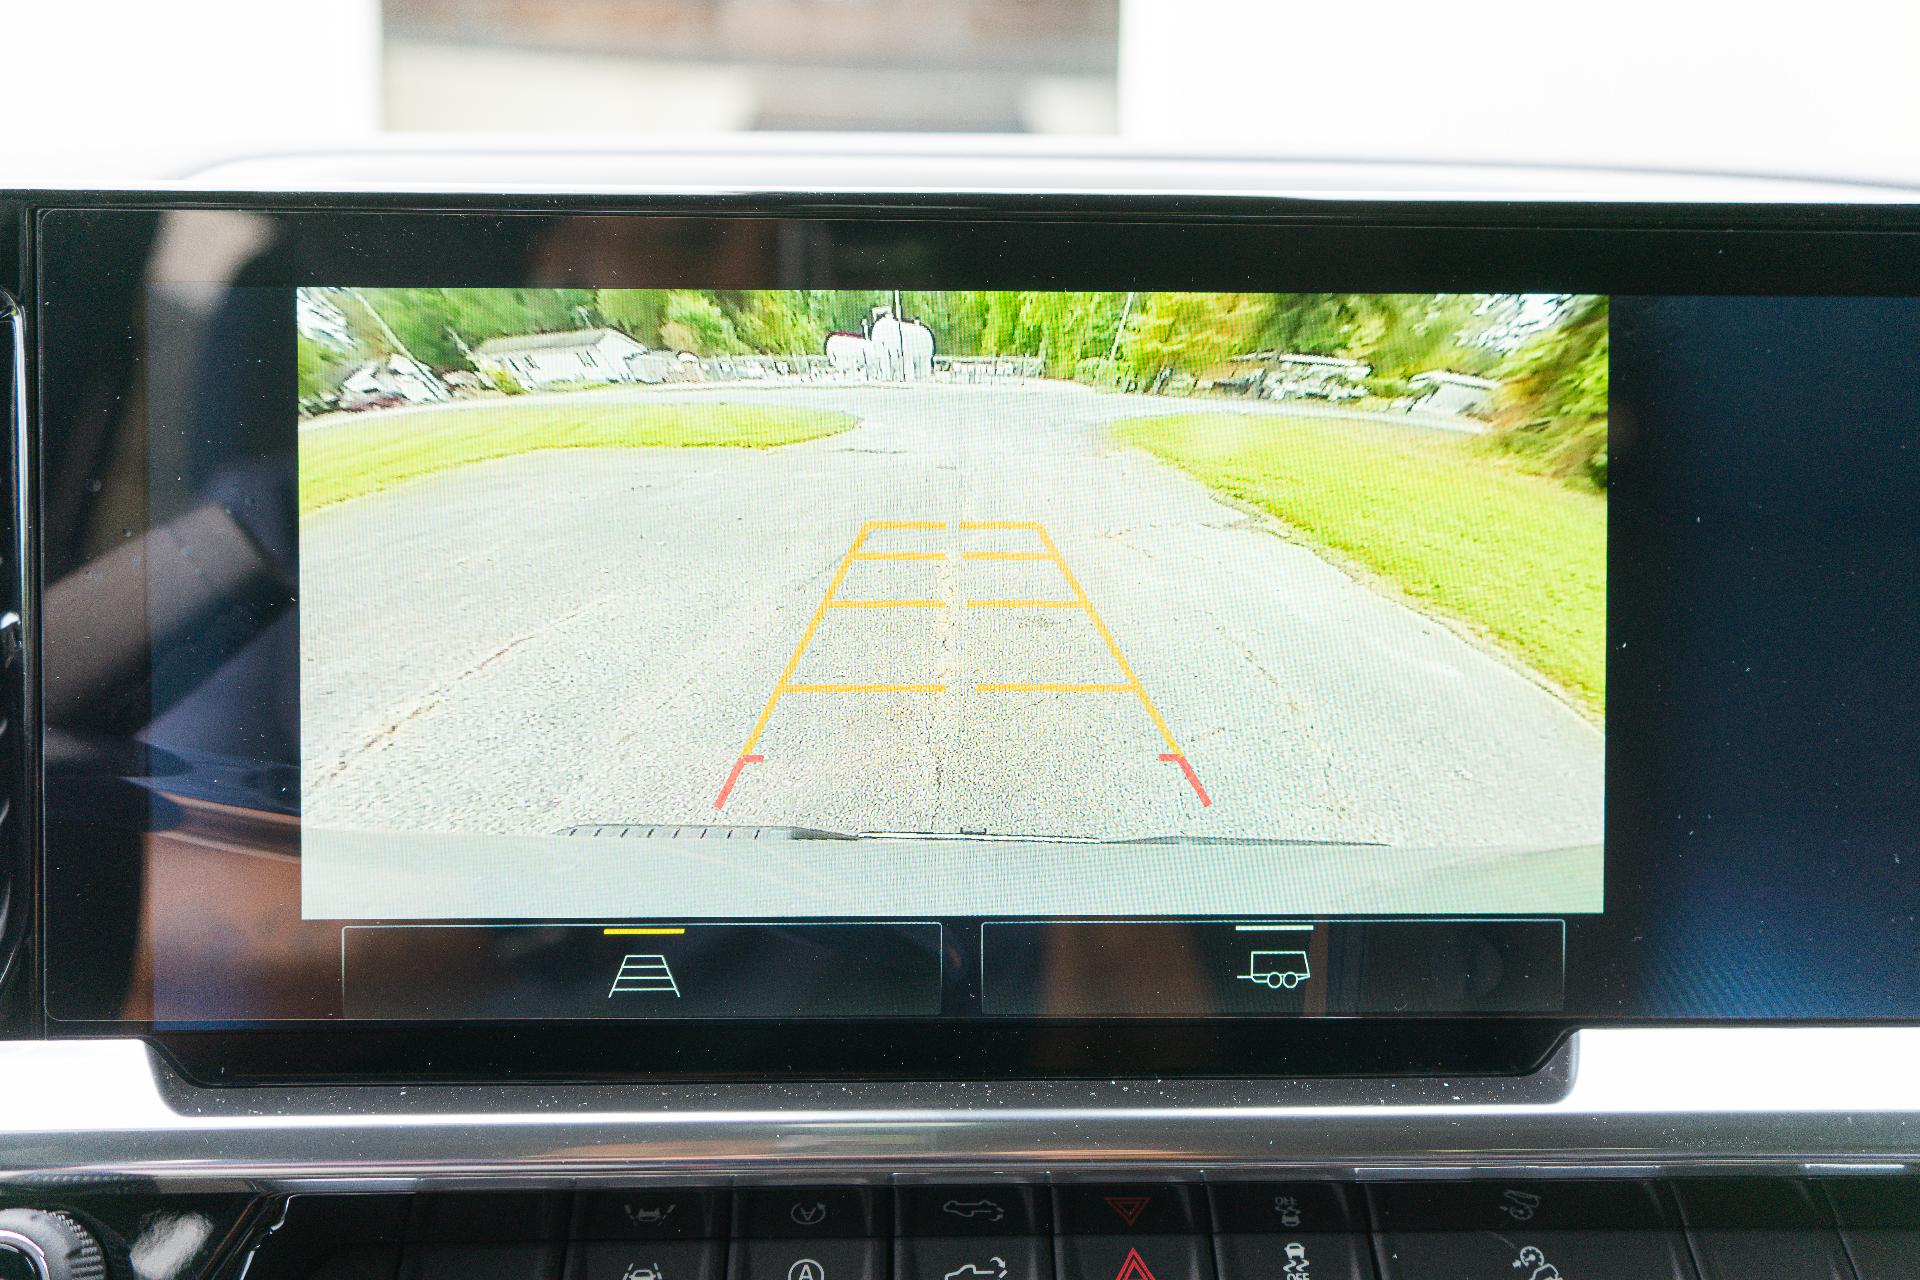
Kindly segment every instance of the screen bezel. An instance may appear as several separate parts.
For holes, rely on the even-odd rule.
[[[127,426],[80,367],[110,362],[138,384],[145,350],[140,308],[157,220],[187,208],[254,219],[291,253],[253,284],[538,285],[757,287],[1229,288],[1242,290],[1537,291],[1624,294],[1920,294],[1920,219],[1909,209],[1329,203],[1218,199],[685,197],[681,199],[385,197],[159,199],[132,195],[38,199],[37,269],[40,504],[72,502],[74,424],[91,420],[125,447]],[[1528,1070],[1578,1024],[1660,1021],[1633,1014],[1639,976],[1636,904],[1658,889],[1638,875],[1632,839],[1616,839],[1616,823],[1633,817],[1641,784],[1630,746],[1658,742],[1658,706],[1630,696],[1637,669],[1609,644],[1607,914],[1576,919],[1569,931],[1569,971],[1606,998],[1566,1018],[1185,1020],[1058,1024],[909,1021],[679,1026],[669,1050],[642,1024],[393,1025],[324,1021],[209,1027],[43,1017],[47,1035],[147,1034],[200,1078],[602,1076],[937,1076],[1384,1074]],[[123,989],[139,958],[130,950],[62,944],[82,905],[94,921],[138,920],[136,851],[101,845],[46,850],[42,915],[44,1001],[83,1005],[100,990]],[[1638,554],[1614,520],[1609,532],[1609,629],[1614,640],[1635,635]],[[626,229],[685,232],[678,269],[665,278],[621,239]],[[575,232],[597,218],[608,234],[531,252],[540,232]],[[214,279],[218,269],[187,254],[167,268],[170,280]],[[52,551],[39,564],[45,582],[75,567]],[[1615,474],[1632,474],[1633,445],[1614,445]],[[50,873],[57,858],[85,871],[76,879]]]

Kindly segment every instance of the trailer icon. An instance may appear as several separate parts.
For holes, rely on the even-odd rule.
[[[1235,975],[1238,979],[1263,984],[1271,989],[1291,989],[1312,977],[1307,954],[1303,951],[1291,950],[1255,950],[1249,955],[1247,972]]]

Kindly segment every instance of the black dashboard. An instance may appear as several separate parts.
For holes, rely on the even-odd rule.
[[[1911,473],[1920,426],[1920,219],[1904,207],[1380,203],[1167,197],[467,196],[21,193],[0,199],[13,455],[0,900],[0,1201],[0,1259],[27,1279],[492,1275],[508,1280],[1356,1280],[1910,1274],[1920,1100],[1920,543]]]

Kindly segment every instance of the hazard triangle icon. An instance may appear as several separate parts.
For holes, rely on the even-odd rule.
[[[1136,1249],[1129,1250],[1115,1280],[1156,1280]]]
[[[1103,1198],[1105,1202],[1129,1227],[1133,1226],[1149,1204],[1151,1198],[1147,1196],[1109,1196]]]

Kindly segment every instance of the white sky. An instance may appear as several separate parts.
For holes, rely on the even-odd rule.
[[[1123,0],[1117,123],[1123,139],[1163,154],[1208,147],[1297,157],[1545,163],[1920,182],[1920,5],[1869,0],[1729,7],[1721,0],[1618,0],[1604,7],[1503,0],[1438,5],[1431,0],[1382,0],[1363,9],[1316,0]],[[358,145],[381,133],[383,95],[378,0],[307,0],[299,5],[240,0],[37,0],[8,7],[9,81],[14,114],[0,138],[0,185],[165,178],[236,157]]]

